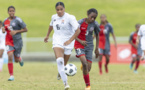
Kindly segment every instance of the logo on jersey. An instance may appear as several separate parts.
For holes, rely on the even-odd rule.
[[[54,23],[56,20],[57,19],[54,19]]]
[[[64,20],[62,20],[61,24],[64,24]]]
[[[91,26],[90,31],[93,31],[94,29],[94,27],[92,27]]]
[[[12,23],[12,26],[16,26],[16,24],[14,23]]]

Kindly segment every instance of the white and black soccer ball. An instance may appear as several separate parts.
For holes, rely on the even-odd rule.
[[[67,64],[64,69],[64,70],[67,76],[74,76],[77,72],[77,67],[73,64],[69,63],[71,64]]]

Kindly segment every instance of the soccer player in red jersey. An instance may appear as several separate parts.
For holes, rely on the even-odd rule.
[[[136,67],[135,65],[134,73],[138,73],[137,70],[139,66],[141,56],[142,56],[141,44],[140,42],[137,46],[136,40],[137,42],[137,34],[139,30],[140,26],[140,24],[137,24],[135,25],[136,31],[131,33],[129,40],[130,45],[131,45],[132,59],[131,63],[130,64],[130,69],[134,68],[133,67],[133,65],[136,61]]]
[[[99,55],[100,53],[99,58],[99,62],[98,60],[100,74],[101,76],[102,72],[102,59],[103,55],[104,55],[106,59],[105,68],[106,73],[108,73],[108,66],[110,58],[110,41],[109,36],[110,38],[110,32],[112,35],[115,43],[115,47],[117,47],[116,39],[114,33],[112,25],[107,21],[107,18],[105,14],[102,14],[100,17],[101,22],[100,25],[99,41]]]
[[[3,33],[7,32],[6,37],[6,45],[8,56],[8,68],[10,76],[10,79],[9,77],[8,81],[12,81],[14,80],[13,71],[13,57],[14,55],[15,62],[19,62],[20,66],[23,66],[24,62],[23,64],[23,61],[20,56],[23,45],[22,36],[21,38],[21,33],[26,32],[27,32],[26,24],[22,21],[22,19],[16,16],[15,15],[15,8],[14,6],[10,6],[9,5],[8,10],[9,17],[4,20],[3,25]]]
[[[80,28],[81,32],[77,38],[76,37],[75,46],[74,45],[76,52],[77,55],[76,55],[80,60],[82,64],[83,72],[84,80],[86,84],[86,86],[85,90],[90,90],[91,86],[90,88],[90,84],[89,71],[91,70],[92,60],[93,51],[94,47],[93,42],[93,32],[95,32],[96,38],[96,44],[95,49],[96,47],[95,52],[97,58],[99,54],[98,47],[98,43],[99,39],[98,36],[100,29],[99,31],[98,23],[94,20],[97,18],[98,14],[97,10],[93,8],[91,10],[90,8],[87,12],[87,14],[88,18],[84,18],[78,21],[79,25],[80,23]]]

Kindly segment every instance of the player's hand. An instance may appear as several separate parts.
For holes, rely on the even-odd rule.
[[[10,32],[10,36],[11,34],[12,36],[16,34],[18,32],[13,30]]]
[[[98,59],[99,53],[99,51],[97,47],[95,50],[96,59],[97,57]]]
[[[141,58],[142,62],[145,58],[145,56],[142,56]]]
[[[115,47],[117,50],[117,44],[115,42]]]
[[[71,42],[70,40],[69,40],[65,42],[64,45],[65,46],[69,45]]]
[[[45,37],[44,40],[45,44],[46,42],[47,44],[49,37]]]
[[[81,40],[80,42],[83,46],[87,46],[87,41],[85,41]]]

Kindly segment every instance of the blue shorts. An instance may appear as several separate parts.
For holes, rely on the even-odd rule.
[[[111,52],[110,54],[110,49],[103,49],[99,48],[99,54],[102,55],[109,55],[110,57]]]

